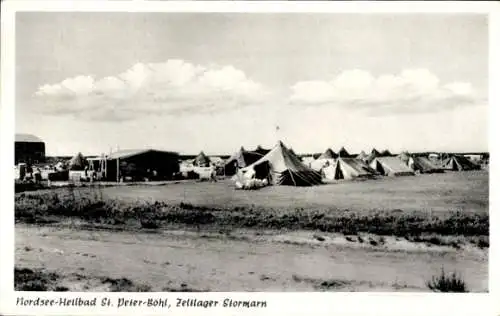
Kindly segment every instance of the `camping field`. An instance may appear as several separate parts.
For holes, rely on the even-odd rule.
[[[128,291],[430,291],[429,282],[443,270],[446,274],[456,272],[464,282],[468,291],[483,292],[488,290],[488,258],[489,236],[488,198],[489,194],[488,173],[484,171],[470,171],[339,183],[305,188],[281,186],[269,187],[254,191],[235,190],[231,181],[170,183],[161,185],[67,188],[20,193],[16,194],[16,285],[17,289],[43,288],[51,290],[90,291],[114,290]]]

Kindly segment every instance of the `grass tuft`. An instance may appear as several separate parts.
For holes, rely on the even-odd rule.
[[[467,288],[465,282],[456,272],[447,275],[442,267],[440,276],[433,276],[431,280],[427,281],[427,287],[432,290],[438,292],[457,292],[462,293],[467,292]]]

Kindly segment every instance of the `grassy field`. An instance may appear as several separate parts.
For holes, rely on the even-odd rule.
[[[172,203],[187,203],[198,205],[217,207],[224,206],[250,206],[274,208],[306,208],[310,209],[329,208],[357,210],[388,210],[399,209],[408,211],[417,210],[436,212],[464,211],[469,212],[488,212],[488,173],[483,171],[477,172],[453,172],[442,174],[421,175],[412,177],[384,178],[359,182],[347,182],[310,187],[293,187],[283,186],[269,187],[256,191],[243,191],[235,190],[232,181],[227,181],[216,183],[184,183],[180,185],[168,185],[153,187],[144,186],[140,187],[109,187],[103,189],[103,196],[131,201],[139,199]]]
[[[69,188],[16,194],[16,221],[28,223],[41,223],[49,221],[57,221],[61,218],[78,218],[86,220],[93,224],[104,224],[143,228],[157,228],[175,225],[185,225],[199,228],[207,226],[225,229],[240,228],[301,229],[354,234],[361,232],[417,238],[422,234],[459,235],[476,237],[489,235],[488,197],[488,173],[480,171],[392,178],[360,182],[348,182],[305,188],[277,186],[255,191],[236,191],[230,182],[206,183],[173,183],[161,186],[141,186],[94,188]]]
[[[477,171],[337,183],[307,188],[283,187],[269,187],[255,191],[236,191],[231,182],[204,183],[188,182],[131,186],[64,188],[17,193],[15,199],[16,237],[16,288],[22,290],[79,291],[460,291],[488,292],[489,213],[488,208],[489,185],[487,172]]]
[[[489,178],[487,171],[472,171],[470,172],[454,172],[404,177],[386,177],[375,180],[359,181],[348,181],[340,183],[309,187],[272,186],[255,191],[235,190],[232,181],[228,180],[215,183],[205,182],[200,183],[196,182],[170,183],[156,186],[146,185],[106,187],[100,188],[98,193],[106,198],[127,201],[159,201],[176,204],[183,203],[211,207],[247,207],[251,206],[283,209],[298,208],[330,208],[356,210],[386,210],[399,209],[408,211],[419,210],[434,212],[443,212],[458,211],[483,213],[488,211]],[[38,195],[48,192],[56,192],[61,195],[74,194],[77,198],[96,194],[96,188],[78,188],[69,192],[67,188],[44,190],[28,193]]]

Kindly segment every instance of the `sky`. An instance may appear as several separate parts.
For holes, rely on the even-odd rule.
[[[351,152],[389,149],[393,152],[407,151],[488,151],[488,22],[485,15],[462,14],[228,13],[59,13],[23,12],[16,15],[16,132],[34,134],[46,142],[47,155],[101,154],[120,149],[156,148],[194,155],[202,150],[208,154],[231,154],[241,147],[252,149],[259,145],[270,148],[279,140],[300,153],[324,152],[327,147],[337,151],[343,146]]]

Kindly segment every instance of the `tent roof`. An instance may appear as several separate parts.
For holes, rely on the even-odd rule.
[[[106,156],[106,158],[111,160],[118,159],[123,159],[134,156],[149,152],[157,152],[166,153],[174,155],[178,155],[177,154],[176,152],[164,151],[149,149],[127,149],[123,150],[120,150],[112,153]]]
[[[225,165],[227,165],[232,162],[236,161],[237,162],[239,167],[245,167],[259,159],[265,155],[263,155],[254,151],[245,151],[243,147],[242,147],[227,159],[225,161]]]
[[[341,147],[341,149],[339,151],[338,156],[341,157],[349,157],[350,155],[345,148],[346,147]]]
[[[253,151],[259,154],[263,155],[267,154],[270,150],[271,149],[266,149],[264,148],[260,145],[258,145],[256,149]]]
[[[195,164],[199,165],[210,164],[210,159],[208,158],[202,150],[194,160],[194,164]]]
[[[338,155],[330,148],[328,148],[324,153],[320,155],[318,159],[334,159],[338,157]]]
[[[39,143],[43,143],[43,141],[39,138],[38,137],[31,134],[15,134],[15,142],[28,142]]]
[[[356,157],[358,159],[366,159],[368,155],[367,155],[365,151],[362,150]]]
[[[85,159],[83,155],[79,152],[74,157],[73,156],[69,162],[69,166],[72,167],[83,167],[85,164]]]
[[[392,153],[388,150],[387,149],[383,151],[379,154],[382,156],[392,156]]]

